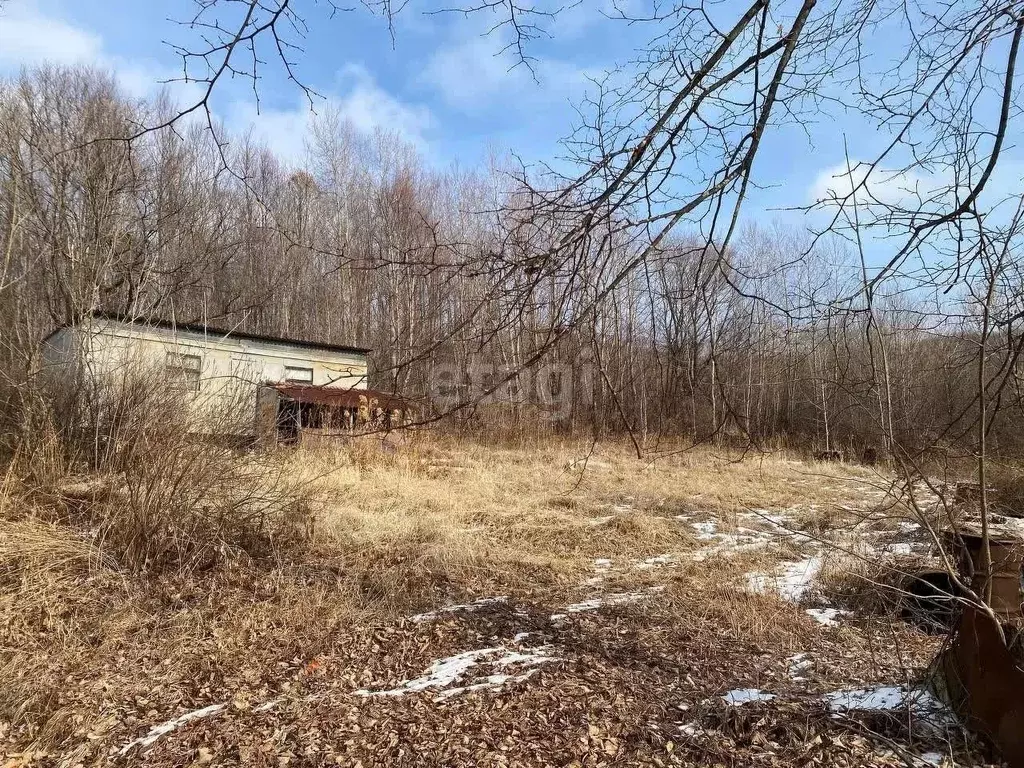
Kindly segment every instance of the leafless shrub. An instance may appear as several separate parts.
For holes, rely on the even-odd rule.
[[[1024,517],[1024,470],[1016,466],[1001,465],[992,467],[989,477],[990,485],[994,490],[992,502],[994,511],[1000,514],[1015,517]]]
[[[33,418],[37,428],[25,431],[20,442],[16,470],[25,492],[42,501],[45,508],[76,526],[85,529],[101,550],[132,571],[194,570],[208,568],[224,557],[242,553],[259,558],[277,554],[306,535],[312,521],[312,500],[300,482],[290,480],[274,457],[247,453],[230,444],[242,410],[229,406],[216,411],[180,392],[172,391],[155,375],[140,369],[123,371],[93,387],[39,397],[33,406],[50,410]]]

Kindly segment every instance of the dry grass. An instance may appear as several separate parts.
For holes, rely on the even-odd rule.
[[[0,518],[0,621],[0,735],[6,720],[10,742],[52,750],[84,737],[97,740],[156,721],[158,714],[235,698],[264,700],[288,681],[301,681],[305,665],[318,658],[334,658],[338,669],[363,669],[382,653],[377,629],[405,616],[450,602],[503,594],[542,613],[587,596],[596,557],[614,561],[603,588],[629,590],[669,580],[663,611],[678,614],[678,626],[660,630],[694,645],[714,644],[718,635],[785,653],[809,645],[818,629],[796,605],[735,589],[749,570],[770,570],[786,550],[756,551],[695,563],[687,555],[703,545],[688,522],[715,518],[722,533],[737,529],[739,513],[752,508],[783,509],[799,503],[826,505],[849,497],[851,477],[862,483],[872,476],[860,468],[801,464],[781,456],[748,458],[697,451],[670,453],[654,461],[639,461],[623,446],[547,442],[529,450],[420,439],[384,449],[368,440],[337,451],[282,451],[270,457],[233,456],[235,477],[256,477],[265,469],[300,489],[316,522],[305,529],[301,546],[228,550],[206,570],[189,567],[144,573],[122,561],[111,537],[97,534],[95,509],[55,516],[46,495],[9,493]],[[679,557],[671,572],[636,567],[644,560],[661,554]],[[173,519],[163,514],[160,525],[173,526]]]
[[[326,533],[356,546],[389,547],[405,543],[432,550],[439,559],[465,558],[474,567],[489,559],[497,563],[504,554],[530,565],[545,564],[572,571],[596,556],[639,557],[664,552],[666,546],[679,546],[687,540],[672,517],[686,512],[735,521],[735,512],[755,508],[784,508],[800,503],[836,501],[850,496],[846,476],[864,474],[859,467],[812,467],[783,458],[765,457],[742,461],[703,450],[670,455],[657,461],[637,460],[624,446],[604,445],[583,465],[589,445],[549,444],[530,452],[477,445],[440,444],[411,445],[386,456],[386,465],[338,464],[334,456],[298,454],[291,460],[318,485],[325,500],[323,523]]]

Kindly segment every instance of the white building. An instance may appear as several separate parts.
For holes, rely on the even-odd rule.
[[[52,333],[43,342],[43,365],[74,381],[115,384],[129,372],[153,374],[171,390],[181,392],[195,413],[210,413],[210,409],[247,408],[255,437],[265,430],[268,423],[287,424],[287,437],[296,437],[303,428],[351,427],[358,422],[392,409],[397,399],[367,389],[368,348],[315,343],[232,331],[204,326],[95,314]]]

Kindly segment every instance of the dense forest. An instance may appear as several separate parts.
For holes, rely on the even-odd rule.
[[[762,446],[915,452],[937,447],[970,453],[977,413],[980,350],[989,405],[989,449],[1019,455],[1024,419],[1019,329],[1020,261],[1009,257],[981,276],[988,292],[961,286],[950,292],[908,275],[873,289],[867,305],[843,299],[864,292],[867,271],[862,251],[840,237],[814,237],[788,222],[745,221],[724,259],[684,220],[670,239],[643,253],[610,225],[605,241],[584,257],[550,266],[542,256],[559,238],[558,224],[532,218],[527,171],[504,159],[471,171],[434,168],[394,134],[361,134],[328,108],[315,117],[303,163],[291,166],[245,135],[217,141],[205,125],[178,122],[163,130],[142,131],[173,113],[174,104],[129,100],[106,72],[46,67],[0,83],[0,329],[0,365],[9,415],[39,369],[38,344],[52,329],[97,310],[373,348],[373,386],[432,403],[430,412],[467,426],[497,423],[514,428],[629,434],[642,445],[663,434]]]

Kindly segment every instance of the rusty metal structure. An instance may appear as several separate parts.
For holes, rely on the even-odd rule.
[[[991,562],[991,578],[987,578],[983,554],[983,536],[977,531],[961,531],[959,535],[959,555],[962,572],[971,578],[972,589],[981,596],[986,592],[986,581],[990,581],[991,591],[990,607],[1002,623],[1017,623],[1021,621],[1021,574],[1024,567],[1024,541],[1020,538],[1001,532],[991,535],[989,539],[989,547]]]
[[[987,538],[991,568],[986,567],[984,549],[986,540],[973,520],[946,534],[947,544],[954,546],[961,575],[970,581],[972,590],[983,597],[991,589],[987,603],[992,615],[980,606],[968,603],[963,606],[955,632],[942,660],[942,670],[951,703],[967,724],[994,744],[1012,768],[1024,768],[1024,659],[1021,655],[1019,641],[1024,623],[1021,607],[1021,581],[1024,564],[1024,537],[995,523]],[[980,488],[976,483],[957,486],[956,503],[969,508],[980,502]]]
[[[942,659],[942,671],[953,707],[972,729],[982,734],[996,746],[1011,768],[1024,768],[1024,677],[1019,658],[1010,650],[999,627],[991,617],[972,604],[964,608],[954,639]]]
[[[312,444],[334,438],[348,436],[361,432],[387,432],[407,425],[420,410],[417,404],[393,394],[369,389],[347,389],[286,383],[264,385],[257,394],[256,444],[265,448],[283,444]]]

